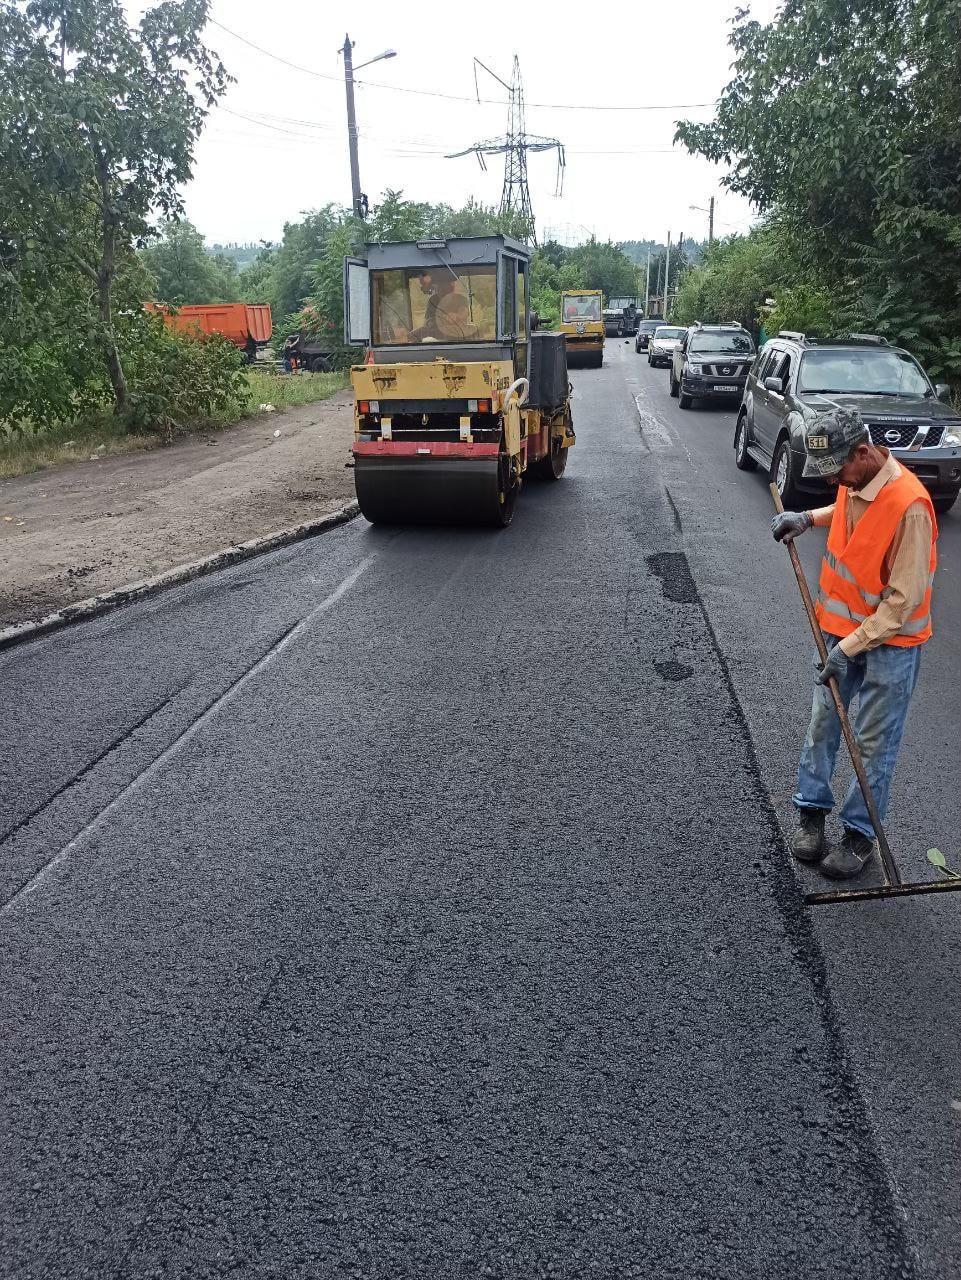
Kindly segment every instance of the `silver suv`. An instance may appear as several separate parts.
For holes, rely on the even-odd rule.
[[[739,324],[709,325],[696,323],[689,328],[673,353],[670,380],[670,394],[679,398],[679,407],[689,410],[696,399],[716,399],[738,402],[742,396],[748,372],[755,355],[755,345],[750,333]]]
[[[806,425],[819,413],[840,406],[857,409],[868,426],[873,443],[889,448],[900,463],[914,472],[930,492],[936,511],[943,513],[952,507],[961,489],[961,416],[946,402],[948,387],[934,387],[912,354],[874,335],[854,334],[845,339],[818,340],[797,332],[781,331],[762,348],[749,375],[737,421],[734,444],[736,466],[749,471],[762,466],[776,483],[785,506],[815,505],[817,496],[830,502],[832,492],[822,479],[803,477]]]

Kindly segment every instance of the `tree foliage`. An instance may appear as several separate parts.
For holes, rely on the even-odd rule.
[[[118,412],[125,416],[132,407],[116,322],[115,291],[119,281],[134,273],[133,248],[149,237],[153,215],[175,216],[182,211],[181,189],[191,174],[192,152],[208,109],[227,85],[226,71],[200,40],[208,15],[208,0],[164,0],[146,11],[135,28],[130,26],[121,0],[32,0],[27,5],[0,5],[0,219],[6,291],[17,294],[19,308],[28,308],[39,290],[66,287],[76,308],[71,319],[86,333],[95,335]]]
[[[867,326],[914,348],[935,375],[961,376],[961,84],[958,0],[786,0],[774,21],[763,25],[741,9],[734,19],[730,42],[735,53],[734,74],[711,123],[681,122],[676,134],[691,150],[732,168],[725,185],[744,195],[803,246],[800,274],[793,282],[835,300],[837,321]]]
[[[161,237],[141,251],[140,257],[153,281],[152,300],[179,306],[238,300],[240,283],[236,265],[232,259],[222,254],[213,255],[206,249],[203,237],[188,220],[172,220],[162,228]]]

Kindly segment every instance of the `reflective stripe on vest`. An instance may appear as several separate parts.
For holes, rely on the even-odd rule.
[[[847,530],[847,489],[840,488],[821,568],[820,587],[816,612],[823,630],[841,637],[850,634],[869,617],[890,592],[883,578],[884,561],[904,514],[912,503],[921,500],[928,510],[933,535],[925,595],[914,612],[897,633],[885,642],[897,646],[910,646],[924,643],[931,635],[931,588],[937,561],[935,544],[937,525],[930,497],[913,473],[902,467],[899,475],[885,485],[868,507],[849,536]]]
[[[849,569],[840,561],[836,558],[830,550],[826,549],[824,553],[824,558],[832,569],[847,581],[856,587],[867,604],[876,608],[884,597],[885,593],[875,595],[858,586],[856,579]]]

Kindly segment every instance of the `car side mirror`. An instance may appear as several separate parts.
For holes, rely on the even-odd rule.
[[[935,387],[935,394],[938,399],[945,402],[950,402],[950,388],[949,384],[939,383]]]
[[[783,379],[776,377],[766,377],[763,384],[765,389],[779,394],[783,394]]]

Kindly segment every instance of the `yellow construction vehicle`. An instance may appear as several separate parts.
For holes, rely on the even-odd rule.
[[[530,331],[529,294],[530,249],[507,236],[498,236],[368,245],[365,259],[345,259],[345,327],[348,344],[367,346],[367,363],[351,368],[355,413],[353,455],[357,498],[363,515],[373,523],[455,523],[510,524],[523,476],[559,480],[574,442],[564,336],[558,333]]]
[[[566,290],[561,295],[561,318],[560,329],[566,335],[568,359],[571,365],[582,364],[594,367],[601,367],[603,363],[605,328],[602,306],[602,294],[600,290]]]

